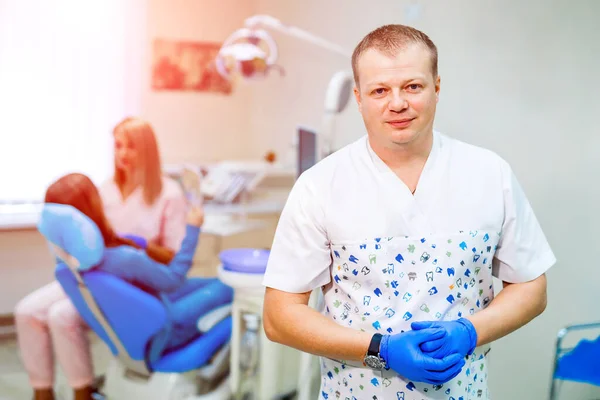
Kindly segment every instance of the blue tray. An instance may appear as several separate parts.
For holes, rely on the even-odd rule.
[[[249,248],[238,248],[236,249],[230,249],[222,251],[219,255],[219,258],[223,266],[223,269],[229,271],[234,272],[256,274],[262,274],[265,272],[270,252],[270,250]]]

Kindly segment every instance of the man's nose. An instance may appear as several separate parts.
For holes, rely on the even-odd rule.
[[[396,91],[392,91],[391,94],[390,100],[388,104],[388,109],[391,111],[397,112],[401,112],[407,108],[408,107],[408,103],[402,93]]]

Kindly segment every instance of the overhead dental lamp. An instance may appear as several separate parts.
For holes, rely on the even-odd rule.
[[[351,55],[341,47],[328,41],[296,27],[287,25],[273,17],[266,15],[256,15],[245,20],[244,27],[232,33],[224,42],[215,60],[217,71],[226,79],[236,82],[253,82],[266,79],[273,70],[279,71],[280,76],[284,74],[284,69],[277,64],[278,54],[277,44],[266,28],[275,30],[306,41],[350,59]],[[326,156],[335,150],[334,145],[335,116],[345,109],[351,96],[354,83],[352,70],[343,70],[334,74],[329,83],[326,92],[324,106],[325,110],[322,130],[319,136],[319,158]]]
[[[277,44],[270,34],[266,30],[258,29],[243,28],[236,31],[225,41],[218,54],[215,61],[218,73],[228,80],[256,81],[266,78],[271,69],[278,69],[280,72],[284,71],[276,63],[278,56]]]

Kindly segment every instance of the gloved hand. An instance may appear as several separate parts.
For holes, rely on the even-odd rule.
[[[445,336],[427,341],[421,344],[420,347],[425,354],[434,358],[442,359],[448,355],[457,353],[464,357],[473,353],[477,343],[477,333],[472,323],[468,319],[462,318],[454,321],[433,321],[413,322],[410,327],[416,331],[432,329],[441,329],[445,331]]]
[[[465,358],[459,354],[451,354],[441,359],[436,359],[423,353],[419,346],[425,343],[442,339],[446,336],[444,329],[438,328],[414,330],[392,335],[384,335],[380,344],[380,356],[386,361],[387,366],[405,378],[410,380],[438,385],[446,382],[458,375],[465,364]]]
[[[135,235],[131,234],[127,234],[120,236],[124,239],[127,239],[133,241],[136,245],[145,250],[147,248],[148,244],[146,239],[140,236]]]

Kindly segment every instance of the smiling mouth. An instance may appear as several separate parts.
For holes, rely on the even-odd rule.
[[[403,128],[409,126],[415,118],[410,118],[412,119],[407,119],[397,120],[387,121],[388,124],[394,127],[401,128]]]

